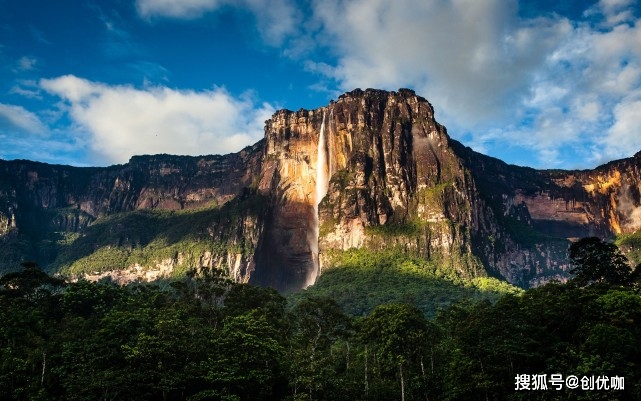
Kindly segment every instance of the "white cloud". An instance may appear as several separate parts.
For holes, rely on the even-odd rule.
[[[171,0],[137,0],[136,5],[138,12],[142,17],[147,18],[160,16],[165,17],[189,19],[193,18],[197,18],[201,16],[205,13],[213,10],[225,4],[226,0],[183,0],[179,1]]]
[[[287,37],[297,31],[301,17],[299,12],[291,0],[183,0],[179,1],[171,0],[136,0],[137,10],[140,16],[147,19],[158,17],[181,19],[193,19],[202,17],[206,13],[217,11],[225,7],[232,7],[242,11],[248,11],[256,18],[257,26],[263,37],[269,44],[278,45]]]
[[[509,156],[509,149],[534,149],[539,160],[529,160],[528,164],[542,167],[563,165],[568,152],[580,153],[584,168],[602,161],[604,157],[626,157],[641,149],[631,130],[627,99],[641,93],[641,23],[634,10],[635,0],[604,0],[587,11],[581,20],[573,20],[557,15],[527,19],[518,15],[518,3],[514,0],[396,0],[317,0],[312,3],[315,23],[322,27],[314,38],[336,56],[334,62],[307,61],[306,65],[309,70],[334,79],[342,89],[377,87],[394,90],[400,87],[411,87],[434,103],[440,121],[445,123],[453,137],[471,138],[471,142],[497,156]],[[610,132],[609,138],[614,140],[614,131],[622,142],[603,151],[603,132]]]
[[[572,107],[572,114],[577,116],[580,120],[588,122],[593,122],[598,121],[602,108],[601,104],[595,96],[586,96],[582,98],[575,98]]]
[[[34,99],[42,99],[39,86],[37,82],[33,80],[17,80],[15,85],[9,90],[9,94],[19,95],[25,98]]]
[[[215,12],[235,12],[250,17],[247,26],[260,32],[264,41],[300,63],[309,72],[319,75],[319,81],[307,88],[334,95],[337,90],[373,87],[393,90],[409,86],[430,100],[437,108],[437,118],[448,126],[450,134],[500,158],[512,149],[539,156],[526,162],[536,167],[563,166],[569,148],[581,155],[585,165],[571,167],[587,167],[608,159],[628,156],[641,149],[637,127],[639,123],[634,111],[641,97],[641,22],[638,9],[639,0],[600,0],[575,20],[553,14],[531,19],[518,14],[518,0],[312,0],[299,8],[294,0],[136,0],[138,15],[148,21],[161,18],[194,19]],[[124,161],[133,153],[222,153],[235,150],[262,137],[263,120],[271,115],[271,105],[257,105],[248,97],[235,98],[221,88],[199,92],[148,85],[169,75],[162,66],[139,62],[128,65],[143,71],[148,79],[143,89],[126,86],[110,86],[71,75],[42,81],[40,87],[64,99],[75,128],[89,134],[91,147],[105,162]],[[113,21],[104,20],[118,51],[128,49],[129,37]],[[38,96],[37,88],[17,84],[10,93],[23,96]],[[36,68],[38,60],[26,58],[19,63],[23,69]],[[303,9],[312,13],[303,18]]]
[[[629,6],[633,4],[635,0],[600,0],[598,4],[606,10],[614,10]]]
[[[30,71],[35,69],[38,62],[37,58],[36,58],[32,56],[23,56],[16,62],[16,66],[15,71],[18,72],[23,72]]]
[[[621,155],[629,155],[641,150],[641,100],[627,100],[620,103],[614,108],[614,123],[607,132],[607,136],[603,142],[604,150],[607,156],[614,158],[621,157]]]
[[[634,4],[635,0],[600,0],[596,7],[598,8],[605,18],[605,23],[608,25],[615,25],[633,20],[634,16],[630,8]]]
[[[641,25],[637,23],[631,26],[625,24],[614,26],[609,29],[601,29],[584,22],[575,25],[571,33],[563,40],[549,58],[546,65],[537,73],[545,79],[531,84],[533,95],[527,100],[532,102],[538,93],[543,93],[551,100],[547,104],[527,104],[539,116],[547,115],[549,107],[556,107],[566,110],[559,117],[559,126],[570,123],[574,129],[558,132],[558,143],[550,143],[550,147],[561,149],[570,142],[579,140],[584,147],[591,150],[593,154],[585,153],[585,161],[588,166],[618,158],[630,156],[641,148],[641,141],[634,139],[639,135],[628,122],[632,116],[629,111],[630,99],[638,98],[641,93]],[[562,96],[554,97],[560,93],[551,88],[560,88],[566,92]],[[543,134],[533,129],[532,136],[537,137]]]
[[[310,45],[334,58],[301,60],[306,70],[322,77],[311,89],[331,93],[335,92],[332,82],[342,91],[370,87],[394,90],[400,87],[412,87],[435,105],[439,119],[454,137],[466,138],[477,147],[499,157],[509,156],[509,149],[533,150],[536,156],[525,163],[538,167],[563,166],[568,152],[578,153],[584,164],[570,167],[590,167],[609,158],[630,156],[641,147],[635,140],[629,107],[641,96],[641,22],[637,15],[638,0],[602,0],[586,9],[582,17],[574,20],[554,14],[527,19],[518,14],[518,0],[311,0],[311,14],[303,21],[294,1],[240,0],[188,0],[181,2],[166,0],[137,0],[138,13],[144,18],[197,18],[226,7],[247,11],[254,15],[259,29],[267,43],[277,45],[285,43],[298,44],[283,51],[292,58],[318,54],[302,48]],[[604,138],[621,141],[611,146],[604,143]]]
[[[46,90],[62,97],[74,104],[89,100],[93,96],[98,95],[103,91],[107,90],[108,86],[79,78],[73,75],[67,75],[54,79],[46,79],[41,81],[41,87]]]
[[[37,115],[20,106],[5,104],[0,103],[0,129],[3,131],[10,129],[17,129],[23,132],[34,134],[42,134],[46,133],[47,129]],[[3,119],[5,123],[3,124]]]
[[[89,137],[89,146],[103,163],[125,163],[132,155],[162,153],[196,155],[234,152],[262,138],[264,123],[275,111],[270,104],[255,105],[249,96],[236,98],[221,88],[201,92],[176,90],[165,87],[147,87],[141,90],[130,86],[111,86],[90,81],[70,75],[41,81],[42,89],[60,97],[69,103],[69,115],[80,131],[86,132]]]
[[[504,115],[508,109],[506,105],[514,102],[514,96],[527,90],[527,82],[554,46],[571,28],[565,20],[538,19],[520,25],[516,13],[517,2],[493,0],[481,2],[469,0],[441,1],[403,0],[392,2],[381,0],[359,0],[347,2],[335,0],[315,2],[315,15],[323,23],[325,43],[336,48],[339,58],[332,73],[345,91],[357,87],[381,87],[389,89],[411,86],[432,100],[447,116],[465,126],[484,124]]]

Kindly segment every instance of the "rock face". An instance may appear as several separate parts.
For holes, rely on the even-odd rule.
[[[255,258],[257,268],[251,281],[267,286],[271,286],[286,291],[294,291],[314,282],[318,270],[316,226],[317,225],[316,198],[319,138],[323,115],[322,110],[292,112],[284,110],[275,114],[271,120],[267,121],[263,165],[259,186],[259,191],[271,200],[260,245]]]
[[[260,173],[263,145],[262,141],[237,153],[223,156],[190,157],[163,155],[133,157],[128,164],[102,168],[78,168],[66,166],[55,166],[21,160],[0,162],[0,254],[4,255],[0,263],[0,272],[18,268],[22,260],[36,260],[42,266],[54,271],[71,266],[75,259],[85,259],[93,254],[106,260],[101,263],[85,263],[88,275],[129,269],[144,261],[146,270],[154,270],[168,258],[172,261],[163,271],[163,275],[184,263],[194,267],[224,267],[239,281],[247,281],[252,264],[251,248],[256,246],[260,230],[259,212],[251,205],[239,212],[238,205],[246,205],[249,191]],[[155,261],[144,255],[135,259],[119,257],[123,253],[150,253],[145,247],[167,245],[167,256],[153,251],[151,257],[161,256]],[[187,255],[169,246],[175,243],[188,244],[209,241],[207,246],[198,246],[199,255]],[[141,211],[166,211],[165,215],[146,215]],[[186,215],[174,215],[172,211],[194,211]],[[202,220],[203,224],[185,226],[195,219]],[[217,214],[202,208],[221,209]],[[192,238],[184,238],[187,232],[193,233]]]
[[[457,155],[453,152],[444,128],[434,121],[432,105],[409,90],[401,90],[397,93],[369,90],[352,92],[342,96],[330,106],[329,136],[330,170],[335,172],[330,183],[329,195],[321,204],[320,212],[323,235],[321,239],[321,255],[331,250],[345,250],[352,247],[378,248],[393,245],[417,256],[434,259],[466,274],[481,274],[482,266],[479,260],[472,255],[472,233],[480,229],[484,215],[474,207],[479,202],[474,180]],[[330,262],[328,257],[320,260]]]
[[[390,247],[410,256],[429,259],[464,276],[494,275],[527,288],[568,274],[566,252],[570,239],[592,235],[609,238],[641,228],[641,154],[587,171],[544,171],[510,165],[475,152],[449,137],[444,127],[435,122],[433,107],[410,89],[391,92],[367,89],[348,92],[327,106],[315,110],[279,111],[266,123],[264,140],[238,153],[224,156],[184,157],[163,155],[134,157],[127,165],[104,168],[75,168],[22,161],[0,162],[0,246],[6,269],[28,257],[54,269],[71,263],[69,259],[79,247],[90,248],[81,254],[89,257],[102,249],[128,249],[129,260],[104,271],[130,271],[135,276],[152,276],[161,264],[165,275],[182,264],[192,268],[223,267],[237,280],[273,287],[289,293],[313,283],[322,270],[340,262],[340,255],[353,247],[375,251]],[[110,236],[94,234],[116,216],[135,216],[145,210],[183,211],[170,218],[153,217],[169,225],[148,237],[112,224]],[[146,255],[161,243],[174,254],[130,259],[138,250]],[[183,230],[178,239],[162,234],[184,225],[185,219],[196,219],[192,231]],[[67,249],[50,238],[55,234],[67,234]]]

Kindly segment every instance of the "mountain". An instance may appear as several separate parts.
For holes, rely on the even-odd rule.
[[[566,254],[570,239],[593,235],[609,239],[636,232],[641,226],[641,153],[586,171],[538,170],[517,166],[480,154],[450,138],[445,128],[436,122],[431,104],[407,88],[394,92],[357,89],[316,110],[279,111],[266,123],[264,139],[234,155],[193,157],[162,155],[133,157],[127,164],[101,168],[81,168],[22,161],[0,161],[0,270],[16,269],[22,259],[36,260],[41,266],[64,275],[97,278],[107,275],[117,280],[149,279],[203,267],[225,268],[236,281],[271,286],[285,292],[297,291],[314,282],[324,269],[345,264],[357,249],[371,255],[392,250],[402,257],[420,258],[462,277],[495,276],[525,288],[566,277],[569,267]]]

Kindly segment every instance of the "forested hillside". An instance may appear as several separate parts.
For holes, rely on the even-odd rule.
[[[438,308],[429,318],[413,303],[383,303],[357,317],[346,313],[334,299],[309,293],[288,299],[271,289],[235,283],[216,270],[181,280],[118,286],[108,281],[67,283],[48,276],[30,263],[21,272],[5,275],[0,281],[0,399],[25,400],[471,400],[636,400],[641,399],[641,298],[638,293],[636,272],[623,265],[617,248],[592,238],[571,249],[575,278],[566,284],[552,283],[526,291],[473,302],[463,300],[450,307]],[[595,258],[606,256],[606,264],[593,265]],[[365,289],[359,288],[361,297],[370,296]],[[571,375],[580,380],[573,389]],[[592,377],[594,389],[586,392]]]

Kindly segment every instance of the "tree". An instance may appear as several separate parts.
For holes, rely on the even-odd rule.
[[[55,352],[54,338],[57,332],[56,327],[60,315],[58,306],[60,293],[65,285],[63,280],[51,277],[39,269],[36,262],[22,262],[23,271],[12,272],[0,277],[0,399],[33,399],[42,398],[45,393],[51,377],[52,356]]]
[[[14,296],[23,297],[34,300],[39,298],[46,297],[66,286],[64,280],[52,277],[45,273],[39,268],[37,263],[28,261],[20,264],[25,269],[18,272],[11,272],[0,277],[0,290],[4,291],[8,294]]]
[[[282,398],[286,384],[283,366],[285,350],[277,330],[270,325],[265,315],[257,308],[244,314],[236,316],[230,316],[226,318],[222,330],[211,340],[212,354],[202,364],[207,380],[211,385],[211,390],[206,391],[202,394],[197,394],[197,399],[207,399],[211,398],[233,400],[270,400]]]
[[[351,321],[341,310],[337,303],[333,299],[316,297],[311,297],[301,300],[293,309],[291,315],[292,327],[293,325],[290,358],[290,366],[291,372],[290,383],[295,398],[303,393],[308,394],[308,399],[328,400],[351,399],[346,382],[345,373],[349,366],[350,348]]]
[[[387,304],[376,307],[372,313],[362,321],[361,332],[362,342],[373,351],[375,360],[380,364],[380,370],[383,375],[388,375],[394,371],[398,372],[398,378],[400,386],[401,400],[405,401],[406,389],[410,392],[422,386],[409,382],[412,372],[420,370],[422,373],[419,377],[424,375],[423,355],[429,340],[429,333],[427,321],[421,311],[416,307],[405,304]]]
[[[630,285],[638,294],[640,290],[641,292],[641,263],[639,263],[631,273],[630,276]]]
[[[615,285],[629,285],[631,278],[631,269],[627,259],[622,253],[616,245],[603,241],[596,237],[589,237],[581,239],[570,246],[569,251],[569,257],[572,263],[573,267],[569,272],[575,276],[570,281],[578,286],[583,287],[596,283],[605,283]]]

